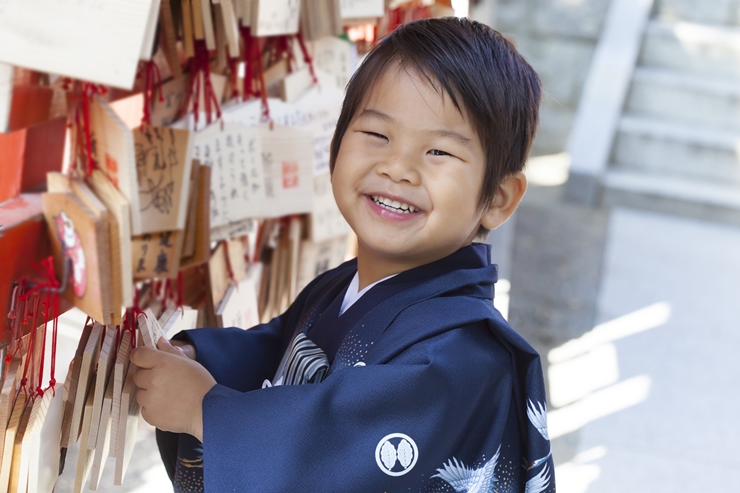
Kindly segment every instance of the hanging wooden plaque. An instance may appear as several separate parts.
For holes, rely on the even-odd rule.
[[[91,470],[94,451],[89,451],[85,445],[89,441],[91,420],[94,401],[94,392],[90,391],[84,404],[84,418],[82,422],[81,441],[76,468],[74,487],[73,493],[82,493],[85,488]]]
[[[89,450],[93,450],[97,447],[98,431],[101,425],[101,418],[104,399],[108,382],[116,359],[117,331],[116,326],[109,325],[106,330],[105,335],[98,359],[96,376],[94,386],[90,391],[95,393],[92,415],[90,425],[90,431],[87,443],[82,442],[81,447],[86,446]]]
[[[115,457],[117,449],[118,431],[123,386],[129,367],[129,357],[132,347],[132,341],[131,332],[127,331],[122,334],[114,369],[113,378],[113,388],[111,418],[111,435],[109,453],[110,457]]]
[[[66,300],[96,320],[113,324],[114,314],[120,312],[120,306],[114,309],[111,305],[111,280],[109,271],[111,263],[109,243],[110,231],[106,220],[97,215],[73,194],[63,193],[45,193],[42,198],[44,213],[56,262],[56,273],[63,273],[65,259],[69,259],[72,268],[69,277],[69,287],[63,295]]]
[[[27,492],[52,493],[59,473],[59,446],[63,406],[62,384],[58,382],[53,389],[47,389],[42,397],[37,398],[34,403],[27,431],[24,440],[24,455],[27,449],[29,456]]]
[[[121,485],[126,473],[135,444],[140,420],[140,407],[136,400],[136,394],[137,388],[134,383],[133,379],[136,369],[135,365],[131,364],[129,370],[122,392],[121,405],[118,428],[119,435],[117,440],[116,463],[114,481],[114,485]]]
[[[80,435],[87,396],[95,393],[90,391],[95,374],[95,365],[98,361],[100,352],[101,340],[105,327],[96,322],[93,327],[89,336],[83,353],[79,376],[76,387],[74,407],[72,413],[70,428],[69,445],[76,443]],[[87,437],[80,446],[81,450],[87,450]]]
[[[85,379],[89,374],[89,370],[83,374],[82,369],[89,337],[93,331],[93,324],[84,327],[82,332],[74,358],[71,363],[65,383],[65,387],[68,387],[64,408],[61,432],[61,448],[67,448],[77,440],[79,432],[79,421],[73,433],[73,415],[77,400],[84,400],[86,396],[83,394],[78,394],[78,390],[86,392],[84,385],[80,388],[80,379],[82,375]],[[91,357],[91,354],[86,362],[89,369]],[[79,406],[81,410],[84,403]]]

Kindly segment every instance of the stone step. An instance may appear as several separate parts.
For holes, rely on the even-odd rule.
[[[705,24],[728,25],[738,25],[740,20],[740,0],[657,0],[657,16],[662,19],[674,21],[687,21]]]
[[[740,133],[731,131],[678,123],[665,120],[641,116],[627,115],[621,118],[614,145],[611,158],[613,168],[628,171],[638,171],[663,174],[667,177],[672,177],[735,185],[740,185],[740,159],[737,154],[740,149]]]
[[[607,206],[624,206],[726,223],[740,226],[740,187],[730,185],[651,173],[622,170],[612,168],[604,175],[602,201]]]
[[[687,21],[691,22],[718,25],[736,25],[740,24],[740,0],[657,0],[657,17],[665,20],[674,21]]]
[[[625,111],[630,114],[664,119],[682,123],[740,131],[740,78],[721,78],[646,67],[638,67],[634,72],[632,84],[627,100]]]
[[[649,67],[669,69],[708,76],[733,77],[740,77],[740,28],[697,24],[684,22],[667,22],[659,20],[653,20],[648,23],[638,65]]]

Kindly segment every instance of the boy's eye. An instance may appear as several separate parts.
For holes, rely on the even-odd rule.
[[[451,156],[451,154],[447,153],[447,152],[436,149],[433,149],[429,151],[432,155],[437,156]]]
[[[373,132],[366,131],[362,133],[364,133],[370,136],[385,140],[388,140],[387,137],[381,134]]]

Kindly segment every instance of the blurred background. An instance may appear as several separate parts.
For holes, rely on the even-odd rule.
[[[539,133],[527,169],[530,187],[514,218],[490,236],[503,276],[510,282],[509,299],[496,299],[515,327],[542,353],[549,394],[549,425],[560,493],[738,491],[740,459],[731,449],[740,437],[738,392],[740,334],[740,2],[733,0],[482,0],[471,6],[471,16],[505,33],[540,74],[545,89]]]
[[[514,217],[488,237],[501,272],[494,304],[541,354],[549,401],[548,417],[559,493],[663,492],[695,491],[736,492],[740,483],[740,457],[731,447],[740,441],[738,382],[740,375],[740,252],[740,0],[433,0],[432,15],[465,15],[494,27],[509,38],[539,73],[544,87],[539,133],[526,169],[530,188]],[[112,470],[106,470],[99,491],[136,492],[167,491],[172,487],[159,460],[152,428],[143,424],[124,486],[112,487]],[[86,315],[72,309],[59,319],[59,361],[72,360]],[[56,492],[72,491],[76,450],[72,447]],[[362,50],[366,28],[360,24],[347,32]],[[393,0],[394,6],[413,3]]]

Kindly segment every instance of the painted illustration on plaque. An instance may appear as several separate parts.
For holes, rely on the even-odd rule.
[[[63,253],[65,257],[70,259],[72,263],[71,282],[71,286],[74,293],[77,297],[83,297],[85,293],[87,285],[86,265],[85,256],[80,237],[75,228],[72,220],[62,211],[59,215],[54,218],[58,235],[61,241]]]

